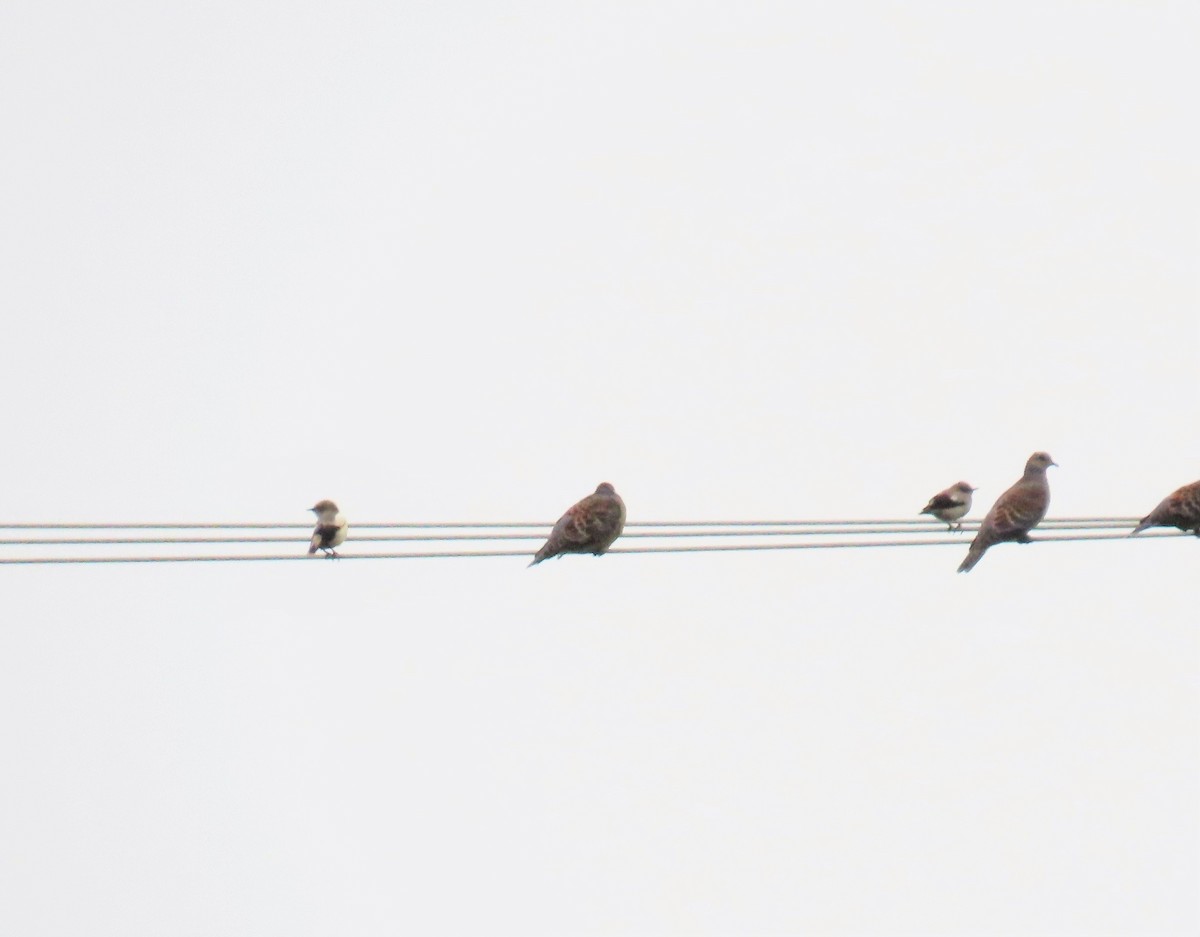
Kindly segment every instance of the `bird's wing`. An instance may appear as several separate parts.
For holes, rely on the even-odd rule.
[[[1156,510],[1155,514],[1165,506],[1173,518],[1187,523],[1200,521],[1200,481],[1176,489]]]
[[[563,544],[578,548],[586,547],[602,542],[610,536],[619,522],[621,513],[620,502],[613,498],[592,494],[571,507],[556,526],[555,533],[560,537]]]
[[[1043,485],[1028,485],[1019,482],[1006,491],[997,501],[989,513],[988,522],[991,529],[1000,538],[1024,534],[1042,520],[1048,506],[1048,492]]]
[[[929,513],[936,510],[943,510],[960,506],[964,503],[945,492],[941,492],[931,498],[921,513]]]
[[[320,523],[314,530],[311,543],[315,548],[328,547],[332,542],[339,531],[339,525],[335,524]]]

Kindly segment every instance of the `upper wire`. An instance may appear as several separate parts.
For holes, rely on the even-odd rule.
[[[312,529],[312,523],[276,522],[0,522],[0,529],[19,530],[171,530],[202,529],[221,530]],[[626,528],[733,527],[821,527],[840,526],[851,527],[888,525],[905,526],[935,525],[939,523],[921,518],[877,519],[850,519],[750,520],[648,521],[628,521]],[[405,521],[401,522],[352,522],[351,526],[355,529],[472,529],[552,528],[554,521],[522,522]],[[1042,524],[1084,524],[1107,523],[1135,525],[1139,519],[1134,517],[1103,516],[1099,517],[1074,517],[1045,519]]]
[[[943,523],[927,522],[919,528],[882,521],[876,526],[852,527],[848,526],[744,528],[731,529],[625,530],[622,539],[716,538],[735,537],[741,538],[793,536],[797,537],[886,535],[904,532],[936,533],[948,530]],[[269,543],[296,543],[299,537],[263,535],[218,537],[192,536],[170,537],[0,538],[0,546],[54,545],[147,545]],[[356,533],[351,539],[356,542],[524,541],[544,540],[544,532],[489,533],[360,534]],[[1071,525],[1047,520],[1045,529],[1065,530],[1070,529],[1085,530],[1122,529],[1132,526],[1127,522],[1107,522]],[[978,522],[968,522],[955,529],[969,533],[978,529]]]

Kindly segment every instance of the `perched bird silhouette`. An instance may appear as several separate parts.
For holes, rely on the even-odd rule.
[[[955,524],[970,511],[972,504],[972,493],[977,490],[964,481],[959,482],[933,496],[919,514],[929,514],[947,524],[949,529],[962,529],[962,523]]]
[[[1028,534],[1044,517],[1048,508],[1050,494],[1046,474],[1047,467],[1057,465],[1046,452],[1035,452],[1027,461],[1022,478],[1000,495],[983,520],[965,558],[958,568],[958,572],[970,571],[990,547],[998,543],[1012,541],[1023,543],[1031,542]]]
[[[598,556],[606,552],[622,531],[626,517],[626,507],[610,483],[600,483],[593,493],[573,505],[556,523],[547,541],[535,555],[529,566],[535,565],[549,558],[567,553],[591,553]]]
[[[1140,522],[1131,533],[1131,537],[1150,527],[1175,527],[1184,531],[1190,531],[1200,537],[1200,480],[1179,488],[1162,500],[1153,511]]]
[[[317,515],[317,521],[310,543],[308,554],[313,554],[319,549],[323,551],[327,557],[337,557],[335,549],[345,541],[348,530],[348,523],[334,502],[329,500],[322,500],[309,509]]]

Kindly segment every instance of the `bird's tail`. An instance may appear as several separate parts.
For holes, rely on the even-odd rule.
[[[1153,515],[1148,515],[1130,532],[1129,536],[1134,536],[1146,529],[1155,526],[1153,519]]]
[[[533,559],[527,567],[528,568],[538,564],[545,560],[559,554],[553,542],[549,541],[538,550]]]
[[[310,546],[308,550],[309,555],[313,554],[317,551],[319,543],[319,537],[314,536],[310,542]]]
[[[966,556],[958,568],[958,573],[969,572],[978,563],[990,545],[987,543],[983,543],[977,538],[971,545]]]

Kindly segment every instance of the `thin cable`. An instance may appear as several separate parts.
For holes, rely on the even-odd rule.
[[[251,522],[54,523],[0,522],[0,529],[19,530],[261,530],[275,529],[312,530],[312,523]],[[807,527],[916,526],[934,524],[938,522],[917,518],[893,519],[790,520],[716,521],[712,520],[690,521],[629,521],[626,528],[777,527]],[[352,529],[498,529],[531,528],[547,530],[553,527],[554,521],[538,522],[351,522]],[[1047,518],[1042,525],[1103,523],[1136,525],[1141,518],[1105,516],[1101,517]]]
[[[933,540],[924,539],[824,542],[631,547],[613,548],[608,553],[619,554],[680,553],[842,549],[925,546],[966,546],[967,542],[962,537]],[[207,555],[123,557],[64,557],[0,558],[0,565],[38,565],[215,562],[305,561],[317,558],[306,554],[283,554]],[[356,554],[339,554],[337,560],[396,559],[443,559],[513,557],[529,558],[529,551],[444,551]],[[1052,534],[1038,537],[1032,542],[1051,541],[1127,540],[1128,534]],[[1140,539],[1166,539],[1192,535],[1181,532],[1163,532],[1146,533]]]
[[[946,526],[940,522],[925,522],[925,526],[919,529],[898,530],[892,526],[773,529],[625,531],[621,539],[640,538],[664,539],[683,538],[714,538],[731,537],[748,538],[790,536],[815,537],[885,535],[906,532],[925,534],[946,533]],[[237,536],[233,537],[124,537],[98,538],[0,538],[0,546],[185,545],[255,543],[302,543],[305,539],[293,536]],[[547,533],[491,533],[469,534],[458,533],[397,535],[357,534],[352,532],[349,540],[355,542],[376,542],[533,541],[543,540]],[[1122,522],[1079,525],[1052,524],[1041,529],[1076,530],[1129,529],[1131,525]],[[967,521],[955,533],[966,534],[976,532],[979,521]]]

